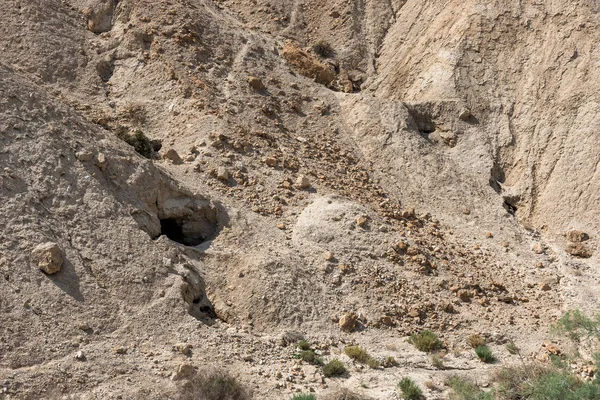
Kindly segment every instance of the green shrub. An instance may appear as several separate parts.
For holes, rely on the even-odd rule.
[[[583,400],[600,399],[600,385],[589,382],[584,382],[568,370],[563,370],[551,367],[529,366],[521,368],[504,368],[496,374],[497,392],[501,399],[522,399],[541,400],[550,399],[573,400]]]
[[[135,151],[141,155],[147,158],[151,158],[153,150],[153,145],[149,138],[140,130],[136,130],[133,134],[131,134],[124,132],[118,132],[117,137],[124,141],[128,144],[134,147]]]
[[[424,330],[419,333],[411,335],[410,342],[419,350],[425,352],[432,352],[439,349],[443,348],[443,344],[438,338],[436,334],[428,330]]]
[[[251,394],[233,377],[224,371],[219,370],[215,370],[204,374],[200,374],[184,383],[180,389],[179,400],[248,400],[252,398]]]
[[[381,365],[381,364],[377,359],[370,357],[367,361],[367,363],[366,363],[370,368],[375,369],[379,368]]]
[[[306,351],[311,349],[310,343],[308,341],[304,340],[300,340],[297,345],[298,348],[303,351]]]
[[[347,372],[347,370],[342,362],[336,359],[334,359],[325,364],[323,368],[323,372],[326,377],[330,377],[339,376],[345,375]]]
[[[486,345],[479,345],[475,350],[476,355],[480,358],[479,359],[486,363],[491,363],[495,361],[496,361],[496,357],[493,354],[492,350]]]
[[[402,393],[403,398],[406,400],[419,400],[424,399],[423,392],[419,387],[411,378],[405,377],[399,382],[398,386]]]
[[[480,389],[477,385],[470,381],[457,376],[451,376],[447,379],[446,384],[452,389],[452,393],[450,395],[450,400],[493,400],[493,396],[491,393],[487,393]]]
[[[299,357],[300,359],[313,365],[321,365],[323,364],[323,360],[314,353],[314,351],[310,350],[306,350],[301,352],[300,351]]]
[[[315,400],[317,399],[316,395],[312,394],[295,394],[294,396],[293,394],[292,400]]]
[[[514,342],[511,341],[505,346],[508,352],[512,355],[518,354],[520,351],[519,349]]]
[[[359,346],[347,346],[344,351],[346,355],[347,355],[354,360],[361,363],[367,363],[370,358],[370,357],[366,350],[362,348]]]
[[[557,323],[553,328],[557,332],[566,334],[574,341],[579,342],[583,336],[588,337],[595,337],[596,339],[600,339],[600,314],[597,314],[590,318],[583,314],[582,314],[580,310],[574,310],[572,311],[568,311]]]

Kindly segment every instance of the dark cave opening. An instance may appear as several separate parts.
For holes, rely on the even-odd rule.
[[[195,233],[191,234],[186,234],[183,227],[184,223],[183,220],[174,218],[167,218],[165,219],[160,219],[161,231],[161,235],[167,236],[169,239],[181,244],[189,246],[195,246],[200,244],[204,242],[206,238]]]

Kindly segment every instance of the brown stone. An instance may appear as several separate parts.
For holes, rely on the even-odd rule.
[[[265,86],[264,84],[260,78],[252,76],[251,75],[248,79],[248,83],[254,90],[261,91],[267,88]]]
[[[592,256],[592,252],[585,244],[579,243],[571,243],[567,246],[566,250],[568,253],[576,257],[583,258],[589,258]]]
[[[339,320],[339,325],[342,330],[348,332],[350,332],[354,330],[358,327],[358,316],[357,314],[353,312],[349,312],[341,317]]]
[[[63,259],[62,251],[58,245],[58,244],[52,242],[48,242],[39,245],[31,252],[31,261],[39,268],[47,274],[53,274],[60,271],[64,260]]]
[[[579,243],[583,242],[589,239],[589,238],[588,234],[582,231],[578,230],[572,230],[567,233],[567,238],[570,242]]]

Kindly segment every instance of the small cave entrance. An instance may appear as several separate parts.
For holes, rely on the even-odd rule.
[[[217,231],[217,221],[209,219],[204,216],[196,216],[198,215],[185,218],[164,218],[160,219],[160,224],[161,232],[159,236],[165,236],[171,240],[187,246],[196,246],[205,242]]]
[[[161,234],[176,242],[188,245],[187,244],[184,235],[181,221],[176,219],[167,218],[165,219],[160,219],[161,230]],[[194,244],[195,245],[200,244],[201,242]]]
[[[412,120],[413,126],[419,132],[422,137],[429,140],[429,135],[435,132],[437,128],[434,113],[430,104],[428,103],[421,104],[407,104],[406,106],[409,112],[409,114]]]

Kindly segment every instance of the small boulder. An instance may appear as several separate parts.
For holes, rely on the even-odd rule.
[[[261,91],[266,89],[265,85],[264,84],[260,78],[252,76],[251,75],[248,79],[248,83],[254,90]]]
[[[363,227],[365,226],[367,221],[367,217],[363,215],[357,217],[356,221],[356,225],[362,228]]]
[[[585,241],[589,239],[589,235],[586,233],[582,231],[578,230],[572,230],[567,233],[567,239],[571,242],[576,243],[580,243]]]
[[[75,356],[76,360],[81,361],[85,361],[86,359],[86,357],[84,353],[80,350],[79,352],[78,350]]]
[[[224,167],[219,167],[217,171],[217,179],[221,180],[222,181],[227,181],[229,178],[229,171]]]
[[[163,159],[169,160],[174,164],[181,164],[183,161],[179,155],[176,150],[171,148],[164,153],[163,154]]]
[[[592,257],[592,252],[585,244],[579,243],[571,243],[567,246],[566,250],[568,253],[576,257],[583,258],[588,258]]]
[[[176,373],[173,376],[172,380],[174,381],[191,378],[195,373],[196,372],[194,368],[191,364],[185,363],[179,366]]]
[[[468,108],[464,107],[460,110],[459,115],[459,119],[463,121],[467,121],[473,117],[472,113]]]
[[[79,161],[84,162],[90,161],[92,160],[94,155],[91,151],[83,150],[76,153],[76,157]]]
[[[108,161],[104,153],[99,153],[96,158],[96,165],[99,169],[103,171],[107,168],[108,162]]]
[[[39,245],[31,252],[31,261],[39,268],[47,274],[53,274],[60,271],[63,263],[63,258],[62,251],[58,245],[58,244],[52,242],[48,242]]]
[[[297,179],[296,180],[295,185],[300,189],[306,189],[310,187],[310,182],[308,178],[304,175],[299,175]]]
[[[348,332],[350,332],[354,330],[358,327],[358,316],[357,314],[353,312],[349,312],[341,317],[339,320],[339,325],[342,330]]]

